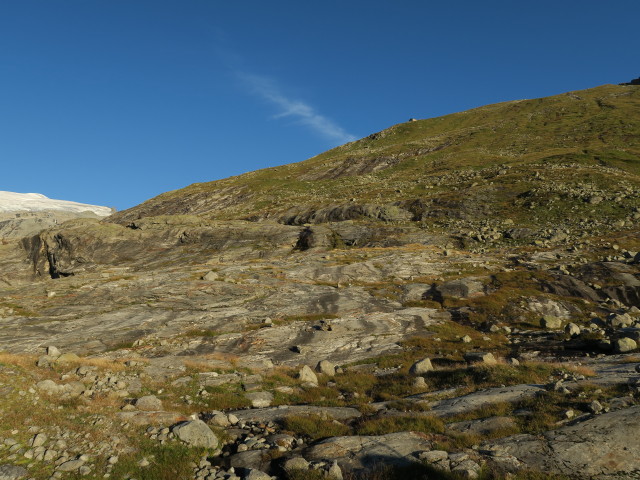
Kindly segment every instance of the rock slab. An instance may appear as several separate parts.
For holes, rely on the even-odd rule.
[[[26,477],[28,473],[26,469],[22,467],[13,465],[0,465],[0,480],[19,480]]]
[[[579,471],[584,478],[590,478],[602,480],[617,478],[636,478],[627,476],[640,471],[640,405],[599,415],[588,420],[545,433],[541,436],[524,434],[507,437],[490,445],[490,450],[501,452],[493,458],[499,463],[503,460],[513,466],[529,468],[557,474],[573,475]]]
[[[412,432],[399,432],[390,434],[375,436],[361,436],[333,437],[320,442],[308,448],[304,453],[304,458],[311,461],[318,460],[329,460],[336,461],[341,468],[346,471],[370,468],[378,464],[407,465],[418,460],[419,453],[430,449],[431,443],[418,433]]]

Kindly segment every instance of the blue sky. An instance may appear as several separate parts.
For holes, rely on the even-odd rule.
[[[350,0],[316,2],[247,0],[240,2],[203,0],[0,0],[0,190],[43,193],[49,197],[117,207],[120,211],[166,191],[276,165],[301,161],[335,146],[410,119],[433,117],[499,101],[546,96],[608,83],[620,83],[640,76],[639,1],[622,0],[609,4],[600,0],[462,1],[457,2]]]

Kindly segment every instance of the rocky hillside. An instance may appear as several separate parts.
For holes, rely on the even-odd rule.
[[[77,219],[32,235],[4,240],[0,251],[0,479],[108,478],[121,479],[461,479],[632,479],[640,472],[640,349],[640,132],[639,85],[607,86],[543,99],[502,103],[440,118],[405,123],[303,162],[173,191],[105,219]]]
[[[441,117],[400,124],[299,163],[258,171],[219,181],[198,184],[162,195],[112,217],[113,221],[125,224],[144,217],[171,214],[196,214],[208,219],[272,220],[291,225],[360,219],[415,223],[428,226],[444,224],[448,228],[506,217],[522,226],[537,227],[552,225],[560,218],[577,226],[599,220],[601,216],[592,212],[594,204],[612,220],[623,220],[637,208],[640,148],[639,131],[640,89],[636,86],[607,86],[545,98],[508,102]]]

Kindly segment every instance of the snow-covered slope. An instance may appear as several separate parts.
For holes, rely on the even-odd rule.
[[[50,199],[43,195],[35,193],[17,193],[4,191],[0,191],[0,213],[25,212],[58,211],[74,213],[91,212],[99,216],[107,216],[114,212],[108,207],[98,206],[79,203],[70,201]]]

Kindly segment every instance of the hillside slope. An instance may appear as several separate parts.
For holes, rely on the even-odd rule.
[[[563,217],[589,218],[592,202],[601,203],[599,210],[621,220],[629,210],[640,206],[634,200],[640,192],[640,86],[606,86],[544,98],[501,103],[441,117],[395,125],[383,131],[326,152],[303,162],[257,171],[218,181],[197,184],[160,195],[138,206],[111,216],[111,221],[125,224],[144,217],[171,214],[195,214],[210,219],[270,220],[290,224],[318,223],[351,219],[376,219],[385,221],[429,223],[446,219],[477,220],[499,216],[527,225],[541,223],[535,216],[543,215],[545,221]]]

